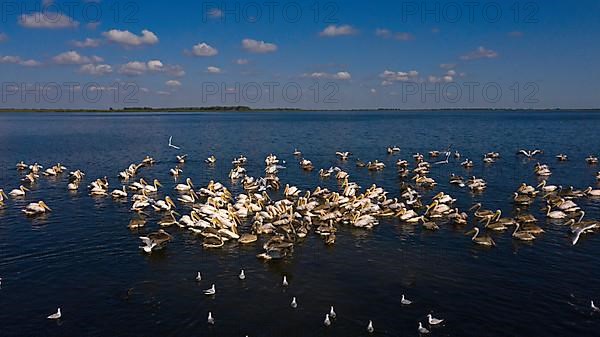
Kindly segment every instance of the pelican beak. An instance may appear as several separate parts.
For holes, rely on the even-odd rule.
[[[470,230],[464,234],[469,236],[474,234],[476,232],[474,231],[476,230],[472,229]]]
[[[156,183],[156,185],[162,187],[161,183],[157,180]]]
[[[3,196],[3,197],[8,199],[8,197],[4,191],[2,190],[0,190],[0,195]]]
[[[50,208],[45,204],[46,203],[42,201],[40,202],[42,207],[47,210],[51,212],[52,211],[51,208]]]
[[[22,189],[25,191],[31,191],[29,189],[23,186],[22,185]]]

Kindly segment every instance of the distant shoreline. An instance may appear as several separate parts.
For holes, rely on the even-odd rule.
[[[507,111],[517,112],[521,111],[532,112],[559,112],[563,111],[584,112],[600,112],[600,108],[548,108],[544,109],[512,108],[443,108],[421,109],[387,108],[344,109],[312,109],[290,108],[253,108],[245,106],[211,106],[209,107],[181,107],[163,108],[137,107],[113,109],[32,109],[0,108],[0,113],[34,112],[47,113],[127,113],[176,112],[188,112],[192,113],[197,112],[337,112],[375,111],[420,112],[433,112],[474,111],[483,112],[488,111],[492,112]]]

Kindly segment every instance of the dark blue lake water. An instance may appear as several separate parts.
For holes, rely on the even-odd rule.
[[[175,154],[190,154],[180,181],[191,176],[196,186],[205,186],[211,179],[222,182],[236,194],[243,190],[228,179],[232,159],[242,153],[248,157],[248,175],[262,177],[265,157],[272,152],[288,162],[279,175],[281,181],[307,190],[322,186],[337,190],[337,181],[320,179],[317,169],[338,166],[350,173],[351,180],[366,188],[374,183],[385,188],[391,197],[398,197],[401,181],[393,164],[399,157],[411,161],[413,153],[452,148],[476,163],[469,172],[456,161],[433,167],[430,175],[440,184],[432,190],[419,190],[426,202],[441,190],[453,196],[462,211],[479,201],[488,209],[513,213],[512,194],[522,182],[535,185],[540,181],[532,170],[537,161],[548,164],[553,172],[548,183],[579,188],[598,187],[595,176],[600,167],[586,164],[585,157],[600,154],[600,113],[588,112],[353,112],[142,114],[0,114],[0,187],[7,191],[19,187],[21,175],[15,168],[17,161],[38,162],[48,168],[58,162],[87,174],[78,193],[67,193],[68,173],[55,178],[41,177],[24,199],[9,199],[0,210],[0,336],[367,336],[367,321],[374,322],[376,336],[417,336],[417,324],[429,313],[447,320],[442,327],[432,329],[433,336],[600,336],[600,314],[591,313],[589,300],[600,301],[600,235],[586,234],[578,244],[572,247],[568,228],[546,221],[539,198],[529,209],[546,232],[529,244],[511,239],[510,231],[492,234],[497,246],[490,249],[474,245],[464,233],[469,227],[444,226],[434,233],[389,217],[371,231],[340,226],[335,246],[327,246],[313,233],[295,248],[292,258],[268,263],[256,258],[265,238],[248,247],[229,242],[221,249],[204,250],[199,238],[184,230],[169,228],[175,239],[164,250],[148,255],[140,251],[138,235],[157,230],[156,217],[139,233],[128,230],[131,203],[89,196],[85,186],[94,179],[107,176],[113,189],[121,186],[117,173],[150,154],[158,163],[143,170],[137,178],[158,179],[164,184],[158,195],[175,195],[169,169],[176,165]],[[480,195],[448,183],[451,173],[486,178],[489,187]],[[41,218],[30,219],[20,212],[26,204],[43,199],[54,211]],[[576,199],[588,219],[600,219],[600,199]],[[388,168],[377,173],[355,167],[355,159],[384,161]],[[317,167],[314,172],[303,172],[292,153],[296,147]],[[521,148],[541,148],[545,152],[531,161],[515,154]],[[339,318],[327,329],[322,322],[331,304],[335,307]],[[483,165],[483,154],[490,151],[498,151],[502,157],[493,165]],[[336,150],[352,151],[353,155],[345,164],[335,157]],[[213,282],[219,291],[213,299],[201,293]],[[64,316],[59,322],[45,319],[60,306]],[[401,152],[390,157],[385,151],[388,145],[400,145]],[[213,153],[217,158],[217,165],[209,168],[203,160]],[[217,323],[210,327],[205,321],[209,310],[214,314]],[[402,293],[415,302],[409,306],[400,306]],[[170,135],[182,151],[166,147]],[[568,153],[569,161],[557,162],[555,154]],[[298,297],[298,309],[289,308],[292,296]],[[280,285],[284,273],[291,283],[286,289]],[[242,267],[248,277],[242,282],[237,276]],[[205,279],[198,284],[194,278],[199,270]]]

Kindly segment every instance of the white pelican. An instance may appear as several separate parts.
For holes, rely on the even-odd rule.
[[[177,155],[176,157],[178,162],[184,164],[188,156],[189,155],[185,154],[183,155]]]
[[[444,323],[444,319],[438,319],[431,316],[433,315],[429,314],[427,315],[428,321],[428,323],[431,325],[437,325],[442,323],[443,321]]]
[[[576,245],[580,238],[581,234],[586,233],[584,232],[590,231],[598,227],[596,224],[593,224],[583,227],[578,226],[578,227],[572,229],[572,233],[575,235],[572,240],[572,245]]]
[[[544,192],[553,192],[557,190],[558,188],[557,186],[553,185],[547,185],[547,180],[543,180],[538,186],[537,184],[537,188],[541,188]]]
[[[401,304],[405,305],[409,305],[413,303],[411,302],[413,301],[406,299],[404,294],[402,294],[401,300]]]
[[[28,215],[33,215],[45,213],[47,211],[51,212],[51,209],[46,205],[44,201],[40,201],[36,203],[31,203],[27,205],[25,209],[22,210],[22,212]]]
[[[78,182],[70,182],[67,186],[67,190],[71,191],[75,191],[78,190],[79,186]]]
[[[289,284],[287,280],[287,278],[284,274],[282,284],[284,286],[288,286]]]
[[[178,199],[178,201],[185,203],[195,203],[198,198],[195,192],[194,191],[190,191],[190,193],[185,195],[181,195]]]
[[[526,156],[527,158],[531,158],[536,155],[540,153],[542,153],[542,151],[538,149],[532,150],[534,151],[529,150],[525,150],[521,149],[522,150],[519,150],[518,154],[522,154]]]
[[[170,174],[175,177],[178,177],[181,172],[182,174],[183,170],[178,167],[176,167],[171,169],[170,170]]]
[[[210,165],[214,165],[216,162],[216,157],[213,155],[209,156],[205,161],[206,163]]]
[[[303,153],[296,148],[293,153],[294,156],[301,156],[302,154]]]
[[[122,189],[116,189],[111,192],[112,197],[115,198],[123,198],[128,196],[128,195],[126,191],[126,187],[124,186],[122,186]]]
[[[17,171],[18,170],[24,170],[29,166],[26,164],[22,161],[20,161],[20,162],[16,164]]]
[[[238,276],[240,280],[244,280],[246,277],[243,269],[241,269],[239,276]]]
[[[208,313],[207,323],[213,325],[215,324],[215,321],[213,317],[211,312]]]
[[[176,206],[172,199],[168,196],[166,196],[164,200],[158,200],[151,206],[157,211],[168,211],[172,209],[176,208]]]
[[[367,327],[367,330],[369,333],[373,333],[374,331],[374,329],[373,324],[371,320],[370,319]]]
[[[212,284],[211,288],[204,290],[204,294],[207,295],[215,295],[216,293],[216,288],[214,284]]]
[[[476,231],[471,240],[475,243],[480,245],[489,246],[495,246],[495,242],[493,241],[491,237],[487,236],[483,237],[478,237],[480,231],[478,227],[476,227],[472,230]]]
[[[158,187],[160,186],[161,188],[162,186],[158,180],[156,179],[155,178],[152,185],[146,185],[144,186],[144,190],[147,192],[153,193],[158,191]]]
[[[7,199],[8,199],[8,197],[3,190],[4,189],[0,189],[0,205],[1,207],[4,203],[4,200]]]
[[[429,334],[430,332],[427,328],[423,327],[421,322],[419,322],[418,328],[418,332],[421,334]]]
[[[324,324],[326,326],[330,326],[331,324],[330,317],[329,319],[329,314],[327,314],[325,315]]]
[[[15,197],[20,197],[25,196],[25,191],[29,191],[29,189],[25,188],[22,184],[18,189],[14,189],[10,192],[9,193],[10,196]]]
[[[598,157],[590,155],[585,159],[588,164],[597,164],[598,162]]]
[[[583,192],[589,196],[595,196],[593,197],[600,196],[600,189],[592,189],[592,187],[589,187]]]
[[[293,308],[297,308],[297,304],[296,297],[293,297],[291,302],[290,305]]]
[[[61,318],[61,315],[62,317],[60,306],[57,310],[57,312],[48,316],[47,318],[49,319],[56,320]]]
[[[172,144],[172,138],[174,137],[170,136],[169,139],[169,141],[168,146],[178,150],[180,150],[180,147],[176,146]]]
[[[186,184],[178,184],[175,186],[175,190],[180,191],[189,191],[193,189],[193,187],[192,180],[189,178],[186,179]]]

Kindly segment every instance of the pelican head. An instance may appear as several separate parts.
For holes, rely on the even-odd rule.
[[[0,188],[0,200],[3,198],[1,197],[6,198],[8,199],[8,197],[2,188],[1,190]]]
[[[48,211],[52,211],[47,205],[44,201],[40,201],[39,200],[38,205],[41,207],[47,210]]]
[[[176,206],[172,199],[168,196],[165,197],[165,202],[170,205],[174,208],[176,208]]]
[[[194,188],[191,178],[187,178],[186,180],[186,184],[191,188]]]
[[[161,183],[156,179],[155,178],[153,182],[156,188],[157,187],[159,186],[162,187]]]

